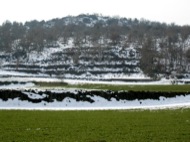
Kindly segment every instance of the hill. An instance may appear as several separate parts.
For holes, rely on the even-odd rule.
[[[143,79],[157,78],[160,74],[165,75],[169,75],[173,72],[180,74],[188,73],[190,66],[190,26],[180,26],[173,24],[168,24],[156,22],[152,22],[144,19],[131,19],[116,17],[107,17],[100,15],[95,15],[82,14],[78,16],[69,16],[59,19],[53,19],[49,21],[32,21],[24,23],[11,22],[7,21],[0,26],[0,64],[1,70],[8,71],[15,71],[22,72],[36,76],[44,76],[74,79],[97,79],[95,80],[124,79],[136,75],[138,78]],[[130,78],[133,80],[136,78]]]

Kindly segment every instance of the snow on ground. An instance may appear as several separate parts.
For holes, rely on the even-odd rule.
[[[7,82],[5,81],[10,82],[15,82],[13,81],[22,82],[61,82],[62,80],[56,78],[42,77],[4,77],[0,78],[1,83],[2,82]]]
[[[97,96],[91,97],[95,102],[96,103],[82,102],[76,102],[76,100],[69,98],[64,99],[62,102],[59,102],[55,101],[52,103],[43,102],[39,103],[34,103],[36,104],[26,101],[22,101],[18,99],[11,100],[11,99],[5,102],[1,100],[0,101],[0,109],[15,109],[38,110],[91,110],[124,109],[155,109],[178,108],[186,108],[186,107],[190,108],[190,94],[186,96],[178,96],[175,98],[165,98],[161,97],[160,100],[137,100],[131,101],[123,100],[117,101],[113,98],[110,102],[105,99]],[[22,73],[12,72],[0,71],[0,77],[1,75],[0,81],[2,82],[6,82],[17,81],[18,83],[11,83],[7,85],[0,85],[0,89],[18,89],[23,90],[21,89],[35,88],[35,85],[30,82],[34,81],[55,82],[62,81],[66,82],[70,84],[81,84],[86,83],[91,84],[89,83],[96,84],[115,84],[126,85],[124,84],[133,85],[157,85],[164,84],[166,85],[171,84],[172,79],[164,79],[164,78],[159,81],[139,82],[133,82],[111,81],[101,81],[79,80],[70,80],[68,79],[62,80],[55,78],[50,78],[45,76],[40,77]],[[29,96],[31,98],[36,98],[45,96],[45,94],[42,96],[37,95],[39,94],[34,94],[30,93],[28,95],[26,91],[25,94]],[[134,75],[129,77],[130,79],[133,78],[139,78],[139,77],[143,78],[143,76],[139,75]],[[74,92],[75,89],[70,89],[66,90],[63,91],[70,91]],[[3,75],[12,75],[12,77],[3,77]],[[19,83],[20,82],[26,82],[23,84]],[[51,90],[54,91],[62,91],[60,90]]]
[[[61,80],[57,78],[52,78],[34,77],[10,77],[8,78],[1,78],[0,81],[3,82],[15,82],[13,81],[22,82],[62,82],[62,81],[67,83],[70,84],[100,84],[117,85],[169,85],[171,84],[171,80],[166,79],[162,79],[159,81],[141,82],[133,82],[115,81],[100,81],[84,80],[66,79]],[[6,85],[0,86],[0,89],[19,88],[24,88],[24,87],[23,85],[19,84],[21,85],[9,84],[11,85]],[[25,86],[26,88],[33,87],[34,87],[34,85],[28,84],[26,85]]]
[[[10,71],[0,70],[0,76],[34,76],[34,74],[23,73],[14,71]]]
[[[108,84],[112,85],[110,84],[117,85],[170,85],[172,80],[170,79],[166,79],[164,78],[159,81],[142,82],[132,82],[116,81],[99,81],[83,80],[75,80],[65,79],[64,82],[71,84]]]
[[[185,95],[187,96],[179,96],[172,98],[168,98],[162,97],[161,96],[159,100],[153,100],[149,99],[145,100],[136,100],[132,101],[124,100],[117,101],[117,100],[112,98],[111,101],[109,101],[101,97],[97,96],[90,97],[95,101],[94,103],[86,102],[81,102],[83,101],[78,102],[75,100],[71,98],[66,98],[61,102],[55,101],[51,103],[48,103],[43,101],[40,103],[33,103],[26,101],[22,101],[17,98],[13,100],[11,99],[5,102],[1,100],[0,101],[0,109],[5,109],[5,110],[9,109],[22,110],[114,110],[135,109],[151,109],[149,110],[156,109],[167,109],[186,108],[190,108],[190,95]],[[39,98],[47,96],[44,94],[41,96],[37,95],[39,94],[23,92],[31,98]]]
[[[34,82],[32,81],[39,82],[61,82],[63,81],[70,84],[82,84],[86,83],[91,84],[110,84],[137,85],[167,85],[172,84],[173,79],[168,79],[162,78],[161,80],[157,81],[146,81],[151,79],[142,73],[137,73],[128,75],[126,74],[106,74],[102,76],[92,76],[88,77],[88,74],[84,74],[79,77],[84,78],[82,79],[74,79],[76,76],[71,75],[70,77],[67,73],[67,77],[72,78],[74,78],[72,79],[61,79],[54,77],[50,77],[49,75],[45,74],[31,74],[13,71],[10,71],[0,70],[0,81],[3,82],[9,82],[13,81],[22,82]],[[184,84],[184,82],[190,82],[190,78],[186,79],[183,79],[179,80],[179,84]],[[123,80],[134,80],[132,81],[125,81]],[[113,80],[111,81],[106,81],[107,80]],[[120,81],[115,81],[117,80],[122,80]],[[94,80],[91,79],[94,78]],[[104,80],[106,80],[105,81],[101,81]],[[86,78],[85,80],[83,79]],[[140,80],[142,81],[137,81]]]
[[[42,52],[40,52],[34,51],[29,54],[29,60],[30,62],[35,61],[42,61],[46,59],[50,59],[53,52],[54,53],[59,52],[64,50],[62,49],[72,48],[73,46],[73,39],[70,39],[68,42],[68,44],[63,44],[58,41],[56,44],[59,46],[55,47],[44,48]]]
[[[0,89],[22,89],[31,88],[35,86],[35,84],[30,82],[24,84],[18,83],[14,84],[16,83],[12,83],[8,85],[0,85]]]
[[[8,71],[0,70],[0,81],[3,82],[9,82],[13,81],[22,82],[30,82],[34,81],[39,82],[59,82],[63,81],[70,84],[81,84],[85,83],[92,84],[124,84],[139,85],[143,84],[144,85],[150,85],[155,84],[153,85],[160,84],[171,84],[171,80],[169,79],[164,79],[164,78],[159,81],[154,81],[146,82],[140,81],[142,82],[136,81],[132,82],[116,81],[100,81],[98,80],[99,76],[96,81],[89,78],[89,80],[71,79],[60,79],[53,77],[49,77],[48,75],[44,74],[32,74],[24,73],[13,71]],[[141,73],[137,74],[116,76],[112,74],[108,74],[103,77],[103,79],[114,79],[131,79],[135,80],[142,79],[150,79],[150,78]],[[85,74],[83,78],[87,77],[86,76]]]
[[[172,98],[168,98],[162,97],[161,96],[159,100],[153,100],[149,99],[145,100],[136,100],[132,101],[124,100],[117,101],[117,100],[113,98],[109,101],[101,97],[97,96],[90,97],[95,101],[94,103],[84,102],[78,102],[75,100],[71,98],[66,98],[61,102],[55,101],[51,103],[48,103],[43,101],[40,103],[33,103],[26,101],[22,101],[17,98],[13,100],[11,99],[5,102],[5,101],[0,100],[0,109],[7,110],[7,109],[22,110],[115,110],[136,109],[151,109],[149,110],[156,109],[167,109],[186,108],[190,108],[190,95],[185,95],[187,96],[179,96]],[[31,98],[33,99],[42,98],[46,96],[46,93],[41,96],[37,94],[33,93],[23,92]],[[62,91],[58,90],[56,90],[60,92]]]
[[[27,95],[29,98],[34,99],[41,99],[47,96],[45,95],[47,94],[38,95],[40,94],[33,93],[31,92],[27,92],[23,91],[23,93]]]
[[[146,76],[142,73],[138,73],[128,74],[123,74],[115,75],[112,73],[108,74],[107,74],[103,77],[106,79],[114,78],[121,79],[149,79],[151,78]]]

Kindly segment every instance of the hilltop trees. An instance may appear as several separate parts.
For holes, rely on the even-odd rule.
[[[0,26],[0,49],[1,51],[14,54],[17,59],[22,55],[27,56],[32,51],[36,51],[41,52],[44,47],[55,47],[58,40],[63,44],[68,44],[69,40],[72,39],[75,47],[80,48],[85,47],[83,46],[94,47],[100,53],[107,47],[120,47],[125,48],[132,47],[139,51],[140,51],[140,68],[148,75],[154,77],[158,74],[170,72],[174,70],[180,73],[187,71],[186,67],[190,62],[190,26],[178,26],[174,24],[168,24],[156,22],[152,22],[144,19],[139,20],[137,19],[129,19],[117,17],[105,17],[97,15],[87,15],[83,14],[75,17],[70,16],[59,19],[54,19],[46,22],[44,21],[31,21],[24,24],[15,22],[12,23],[7,21]],[[75,61],[77,64],[77,57]]]
[[[12,33],[12,29],[11,31],[12,27],[12,23],[8,21],[6,21],[0,28],[0,47],[2,51],[5,51],[10,52],[11,50],[12,38],[13,40]]]
[[[159,69],[157,67],[158,63],[157,59],[158,61],[157,54],[158,56],[157,51],[157,50],[154,43],[153,39],[151,37],[147,37],[144,42],[142,47],[140,51],[141,51],[140,65],[141,69],[145,72],[144,73],[152,77],[156,77],[157,73],[159,73]]]

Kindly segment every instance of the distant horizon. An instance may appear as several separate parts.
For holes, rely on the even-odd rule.
[[[34,20],[41,21],[43,20],[46,21],[56,18],[61,18],[69,15],[76,16],[85,13],[93,14],[96,13],[111,17],[116,16],[124,17],[134,19],[136,18],[140,20],[142,18],[151,21],[155,21],[168,24],[174,23],[177,25],[190,25],[190,7],[189,9],[190,1],[188,0],[146,0],[108,0],[110,1],[102,0],[91,1],[87,0],[45,0],[47,1],[41,0],[11,0],[1,0],[1,4],[0,11],[1,14],[0,19],[0,25],[6,21],[14,22],[14,21],[23,23]]]
[[[39,19],[41,20],[36,19],[32,19],[27,21],[22,22],[20,21],[14,21],[8,20],[8,19],[1,23],[0,22],[0,26],[4,24],[3,23],[9,22],[13,23],[14,22],[25,24],[26,22],[39,21],[37,22],[46,21],[44,22],[50,21],[56,19],[60,19],[71,16],[72,17],[76,17],[82,15],[96,15],[104,17],[117,18],[123,18],[135,20],[135,19],[140,20],[138,21],[144,20],[152,22],[157,22],[163,24],[171,25],[172,24],[179,26],[190,26],[190,24],[180,25],[174,22],[169,23],[153,20],[151,20],[143,18],[135,18],[135,17],[133,18],[120,16],[118,15],[111,16],[107,15],[104,15],[100,13],[80,13],[82,14],[74,15],[68,15],[61,17],[56,17],[49,19],[44,20],[46,19]]]

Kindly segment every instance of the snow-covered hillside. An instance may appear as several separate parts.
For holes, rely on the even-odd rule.
[[[149,81],[153,79],[158,78],[161,73],[164,76],[173,75],[172,72],[179,74],[189,73],[190,67],[190,26],[185,26],[169,25],[162,23],[143,20],[122,18],[118,17],[108,17],[96,14],[92,15],[86,14],[82,14],[77,16],[69,16],[58,19],[54,19],[47,21],[30,21],[23,24],[15,22],[13,23],[6,21],[0,28],[0,61],[1,77],[7,77],[16,76],[15,72],[19,72],[18,76],[27,77],[25,76],[38,77],[44,77],[64,79],[96,80],[115,81],[119,80],[128,81],[136,81],[138,76],[140,81]]]
[[[21,72],[16,75],[21,76],[42,76],[58,78],[71,79],[99,80],[104,80],[118,78],[122,78],[126,79],[128,78],[133,79],[134,74],[138,75],[139,79],[149,79],[143,75],[143,73],[139,67],[139,55],[137,51],[133,48],[124,48],[116,46],[117,47],[88,47],[78,48],[74,47],[72,38],[67,44],[62,44],[59,40],[56,47],[46,47],[40,52],[33,51],[27,56],[28,57],[18,61],[13,59],[7,61],[6,57],[1,59],[1,66],[2,70],[0,74],[3,76],[15,76],[14,72]]]

